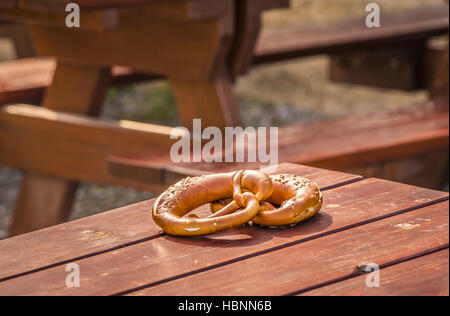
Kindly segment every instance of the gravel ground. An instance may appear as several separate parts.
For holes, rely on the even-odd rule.
[[[425,92],[417,92],[409,93],[385,89],[376,89],[352,85],[330,83],[327,79],[327,70],[328,58],[323,56],[309,58],[257,67],[253,68],[247,75],[239,79],[235,86],[235,93],[242,111],[245,115],[244,124],[250,126],[280,126],[296,122],[304,122],[361,113],[403,107],[425,100],[427,96]],[[166,124],[176,127],[179,123],[170,88],[165,81],[148,84],[142,84],[120,89],[114,89],[109,92],[102,116],[115,119],[119,118],[139,121]],[[365,1],[355,0],[293,0],[293,8],[289,10],[278,10],[265,15],[264,20],[266,27],[276,28],[292,24],[326,22],[349,16],[361,14]],[[154,197],[151,193],[141,192],[129,189],[84,183],[77,194],[74,210],[70,219],[75,219],[137,202]],[[21,177],[20,172],[5,168],[0,168],[0,238],[5,237]],[[435,4],[444,2],[440,0],[377,0],[383,10],[400,9],[426,3]],[[10,44],[0,39],[0,60],[12,57]]]

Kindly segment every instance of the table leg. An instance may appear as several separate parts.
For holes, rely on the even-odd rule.
[[[223,129],[228,126],[241,126],[241,121],[240,112],[232,91],[232,84],[229,76],[225,70],[221,70],[211,78],[193,80],[174,78],[170,79],[171,86],[174,94],[182,126],[192,129],[193,119],[198,118],[202,118],[202,127],[213,126]]]
[[[51,176],[28,172],[24,174],[13,216],[13,220],[10,229],[10,235],[12,236],[54,225],[67,220],[74,200],[78,182],[70,180],[57,178]],[[75,65],[59,62],[55,73],[54,80],[46,93],[43,104],[47,108],[55,110],[95,116],[99,114],[101,107],[110,79],[110,68],[80,65]]]
[[[8,23],[0,22],[0,37],[4,37],[9,38],[13,42],[16,53],[16,57],[20,59],[21,58],[27,58],[35,56],[35,54],[31,39],[28,33],[27,26],[22,24]]]

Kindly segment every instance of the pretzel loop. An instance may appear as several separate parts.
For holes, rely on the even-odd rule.
[[[273,185],[273,193],[266,199],[260,200],[260,210],[252,221],[254,223],[261,226],[274,227],[281,227],[292,226],[313,216],[318,213],[322,206],[323,202],[323,197],[317,185],[302,177],[289,174],[274,175],[270,177]],[[211,210],[213,214],[228,214],[232,209],[233,202],[229,199],[211,202]],[[236,193],[233,200],[236,202]]]

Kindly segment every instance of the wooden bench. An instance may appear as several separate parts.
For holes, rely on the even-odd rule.
[[[207,296],[216,295],[245,296],[249,295],[266,296],[266,300],[275,295],[449,295],[448,251],[449,243],[449,193],[421,188],[373,178],[365,179],[355,175],[290,164],[282,164],[276,168],[276,173],[288,173],[306,177],[318,184],[324,194],[324,204],[320,213],[306,222],[287,229],[265,229],[254,226],[241,227],[220,233],[197,238],[172,237],[162,233],[151,219],[150,213],[154,199],[31,233],[0,241],[0,295],[162,295]],[[364,267],[370,263],[378,264],[380,270],[380,287],[366,287],[366,280],[369,270]],[[66,279],[73,270],[66,271],[66,266],[76,263],[80,269],[80,287],[66,287]],[[167,312],[177,311],[178,304],[168,304]],[[208,205],[197,210],[207,214]],[[279,307],[274,304],[272,311],[277,313]]]
[[[367,176],[375,176],[415,184],[424,184],[430,187],[440,188],[443,180],[441,173],[447,163],[449,143],[448,98],[442,98],[399,111],[391,111],[359,116],[353,116],[321,122],[283,127],[279,129],[279,162],[291,162],[323,168],[352,171]],[[259,163],[172,163],[169,152],[160,153],[146,151],[137,156],[109,157],[109,168],[112,174],[119,178],[137,181],[149,187],[159,182],[169,185],[182,177],[199,175],[207,173],[245,169],[259,169]],[[247,147],[242,151],[247,153]]]
[[[258,64],[322,54],[333,55],[352,51],[363,48],[368,49],[391,47],[393,45],[399,45],[411,46],[418,43],[425,43],[428,38],[435,36],[446,34],[449,28],[448,6],[428,6],[396,12],[383,13],[382,28],[368,28],[365,23],[365,16],[355,19],[346,20],[325,24],[321,26],[301,27],[292,26],[288,28],[262,32],[255,49],[254,63]]]

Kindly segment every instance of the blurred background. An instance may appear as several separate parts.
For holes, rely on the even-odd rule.
[[[329,58],[325,56],[317,56],[253,67],[247,75],[241,77],[236,81],[234,89],[246,126],[281,126],[297,122],[308,122],[356,114],[361,114],[406,107],[426,101],[428,97],[426,90],[409,92],[333,82],[329,82],[328,71]],[[117,119],[125,119],[144,122],[167,124],[173,126],[179,125],[173,95],[166,80],[148,83],[110,89],[103,110],[102,117]],[[264,15],[264,29],[285,28],[294,25],[307,27],[311,25],[327,24],[351,17],[358,17],[363,14],[366,2],[358,0],[293,0],[291,9],[274,10]],[[123,188],[84,183],[78,192],[71,220],[151,198],[153,194]],[[0,238],[6,237],[6,232],[20,183],[21,172],[0,167]],[[445,0],[377,0],[383,11],[395,11],[427,5],[442,4]],[[6,39],[0,38],[0,61],[15,59],[14,45]]]

